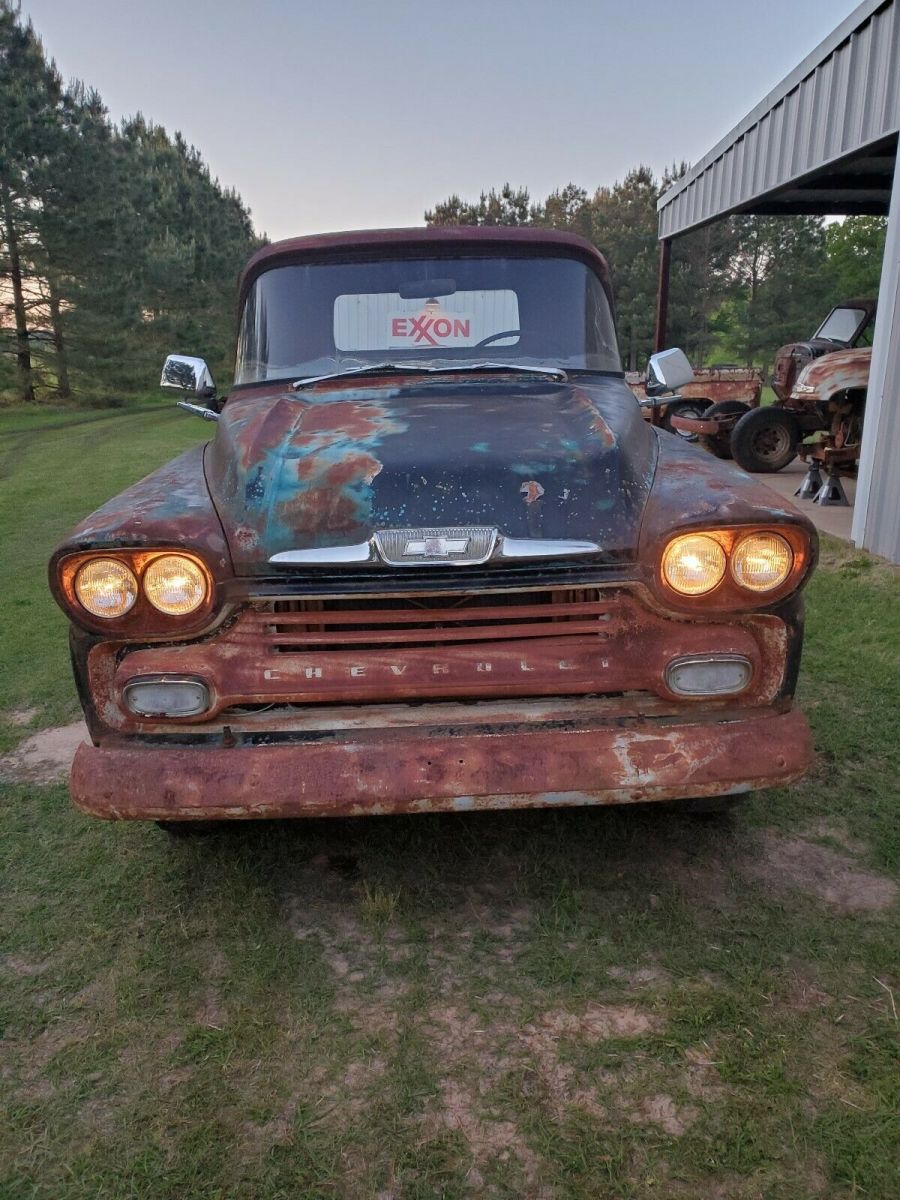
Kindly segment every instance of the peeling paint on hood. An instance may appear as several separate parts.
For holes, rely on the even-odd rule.
[[[655,467],[656,442],[623,380],[595,376],[583,383],[474,378],[326,386],[298,393],[249,390],[235,393],[225,405],[206,459],[208,482],[239,573],[267,573],[269,556],[287,550],[360,543],[384,528],[468,525],[493,525],[509,537],[586,538],[617,554],[634,553],[641,516]]]

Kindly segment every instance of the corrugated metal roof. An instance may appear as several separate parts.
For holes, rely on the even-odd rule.
[[[672,237],[730,212],[745,210],[776,212],[887,212],[900,122],[900,4],[895,0],[866,0],[854,12],[659,201],[659,237]]]

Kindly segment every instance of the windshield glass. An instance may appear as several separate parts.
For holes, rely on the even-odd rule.
[[[841,307],[833,310],[820,327],[814,336],[830,340],[850,343],[866,315],[865,309]]]
[[[368,262],[292,265],[273,268],[256,278],[245,300],[239,332],[235,383],[244,384],[273,379],[297,379],[360,367],[385,360],[412,365],[439,366],[484,362],[615,372],[621,371],[611,310],[599,277],[578,259],[543,257],[456,257],[451,258],[378,260]]]

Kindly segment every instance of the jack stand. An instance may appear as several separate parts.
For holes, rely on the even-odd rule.
[[[795,494],[799,499],[815,499],[823,487],[823,483],[818,462],[814,460],[809,463],[807,474]]]
[[[825,506],[832,505],[850,507],[839,474],[829,472],[827,479],[815,497],[814,503]]]

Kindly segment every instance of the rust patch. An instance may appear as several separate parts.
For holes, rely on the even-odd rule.
[[[541,484],[533,479],[523,482],[519,490],[524,497],[526,504],[532,504],[538,500],[545,494],[545,490]]]

